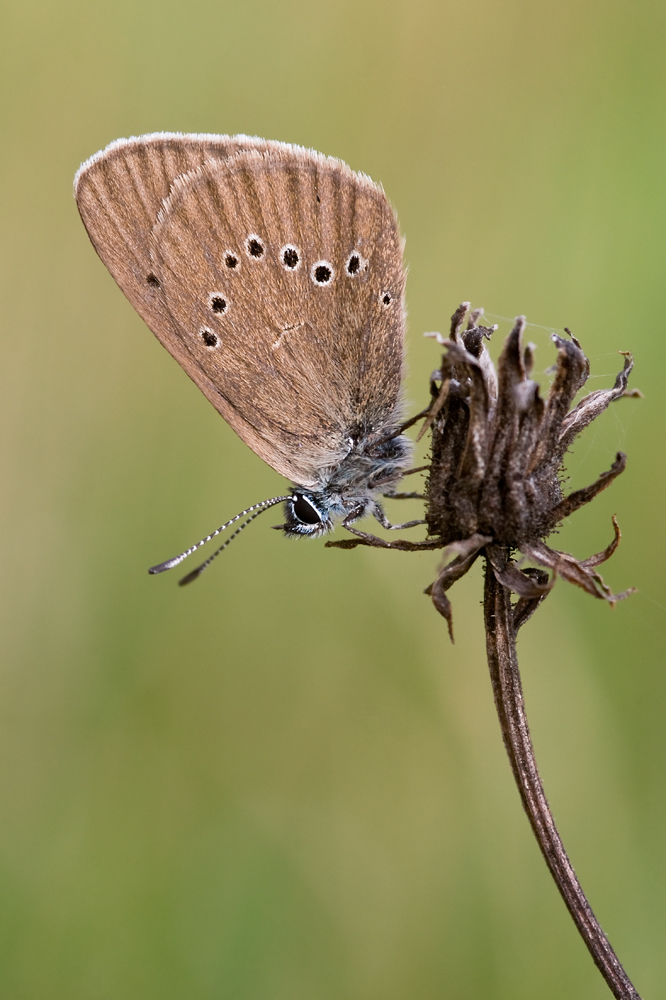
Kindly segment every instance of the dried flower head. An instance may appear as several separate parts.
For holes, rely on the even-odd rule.
[[[627,379],[634,363],[630,354],[624,352],[624,365],[612,389],[592,392],[571,409],[572,401],[589,377],[589,362],[575,337],[552,336],[558,352],[553,381],[545,400],[541,397],[538,384],[530,378],[534,360],[534,345],[522,346],[525,318],[519,318],[507,339],[495,369],[485,345],[495,328],[480,325],[481,309],[468,315],[469,304],[464,302],[452,316],[450,339],[437,338],[445,349],[440,370],[430,379],[433,401],[427,422],[432,426],[432,453],[426,516],[429,536],[441,539],[450,557],[427,592],[451,628],[451,606],[445,591],[468,570],[482,551],[498,581],[520,596],[514,612],[516,627],[524,623],[560,576],[598,598],[614,603],[631,592],[613,594],[595,568],[613,554],[621,536],[614,518],[615,538],[604,551],[582,560],[547,546],[544,539],[567,517],[607,487],[625,469],[626,457],[619,451],[612,466],[591,485],[564,497],[562,489],[562,462],[575,437],[612,402],[627,393]],[[551,578],[541,569],[521,569],[511,556],[516,550],[554,574]]]

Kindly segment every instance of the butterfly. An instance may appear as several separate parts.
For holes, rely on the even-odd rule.
[[[381,187],[339,160],[298,146],[244,136],[157,133],[113,142],[82,165],[75,177],[75,196],[81,217],[98,255],[149,328],[246,444],[293,485],[289,494],[254,504],[183,554],[152,569],[151,573],[171,568],[225,528],[249,514],[247,522],[276,503],[285,503],[285,535],[314,537],[327,533],[340,519],[346,528],[370,513],[386,528],[393,528],[384,513],[379,497],[391,493],[411,461],[411,442],[402,432],[412,421],[403,422],[402,382],[405,326],[403,243],[394,211]]]

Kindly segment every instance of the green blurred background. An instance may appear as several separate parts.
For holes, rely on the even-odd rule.
[[[172,575],[149,579],[146,567],[182,549],[241,508],[283,489],[282,480],[239,441],[142,324],[95,256],[70,195],[77,165],[114,138],[158,130],[246,133],[303,144],[340,157],[385,184],[407,238],[411,404],[420,408],[439,352],[421,332],[445,329],[453,307],[466,298],[500,318],[527,313],[544,385],[554,354],[547,329],[571,326],[591,357],[595,388],[611,385],[621,350],[633,350],[644,401],[621,400],[580,439],[568,465],[574,488],[593,480],[623,448],[630,462],[622,479],[564,528],[557,543],[583,557],[607,544],[616,512],[625,538],[605,577],[617,588],[638,586],[639,594],[613,611],[562,582],[521,636],[520,651],[533,734],[548,792],[566,844],[598,916],[644,998],[666,997],[666,681],[663,668],[666,627],[664,240],[666,197],[665,6],[657,0],[409,0],[207,2],[203,0],[2,0],[0,31],[1,126],[2,528],[0,739],[0,994],[3,1000],[555,1000],[609,996],[547,875],[522,811],[502,748],[484,658],[480,567],[453,590],[457,645],[422,592],[436,571],[437,555],[326,550],[321,542],[288,543],[262,519],[195,586],[181,591]]]

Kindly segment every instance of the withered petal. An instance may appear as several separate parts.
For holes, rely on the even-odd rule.
[[[539,442],[531,465],[532,469],[559,464],[563,450],[557,450],[561,435],[561,427],[573,398],[585,382],[587,375],[587,360],[581,349],[574,343],[556,335],[551,338],[558,348],[555,378],[550,388],[545,404],[543,417],[539,431]]]
[[[633,590],[625,591],[619,594],[613,594],[609,587],[605,584],[600,574],[591,571],[571,555],[550,548],[541,541],[533,544],[521,546],[523,552],[529,558],[551,569],[563,578],[585,590],[588,594],[599,599],[605,600],[612,604],[627,597]]]
[[[449,637],[452,644],[455,642],[453,628],[452,605],[445,592],[445,588],[439,585],[439,578],[426,589],[425,593],[431,596],[432,602],[435,608],[446,620],[448,629]]]
[[[626,455],[618,451],[615,461],[609,470],[601,474],[597,480],[589,486],[573,492],[552,510],[552,521],[554,525],[590,501],[599,493],[608,487],[618,475],[626,469]]]
[[[606,390],[597,390],[584,397],[572,411],[563,420],[559,437],[558,447],[562,456],[575,437],[614,401],[623,396],[627,390],[628,378],[633,366],[633,356],[627,352],[621,352],[624,356],[624,365],[622,371],[618,373],[613,388]]]
[[[450,332],[450,338],[455,343],[459,343],[458,335],[462,333],[466,316],[471,304],[470,302],[462,302],[457,308],[451,317]]]
[[[476,533],[467,539],[459,541],[455,541],[447,545],[443,554],[445,562],[449,559],[450,555],[458,556],[465,559],[470,555],[476,552],[493,541],[492,536],[484,535],[480,533]]]
[[[504,462],[504,456],[515,440],[517,428],[517,419],[521,408],[518,388],[525,380],[526,374],[522,352],[522,334],[526,324],[525,317],[518,317],[514,327],[507,338],[498,362],[498,395],[490,474],[497,475]]]
[[[621,534],[616,516],[612,514],[612,521],[614,529],[614,538],[608,546],[602,551],[586,559],[581,561],[581,565],[589,569],[601,564],[609,559],[615,552],[621,540]]]
[[[454,583],[467,573],[478,556],[484,543],[488,539],[478,535],[463,542],[457,543],[447,547],[447,551],[455,550],[454,546],[458,546],[458,554],[455,559],[443,566],[434,582],[426,589],[425,593],[430,595],[436,609],[446,619],[452,644],[454,642],[452,612],[451,604],[445,593]],[[478,539],[482,539],[480,545]]]
[[[430,428],[449,395],[450,382],[450,378],[443,378],[438,394],[431,406],[425,419],[414,441],[418,443]]]
[[[486,553],[496,578],[502,585],[507,587],[520,596],[527,599],[535,599],[546,595],[553,587],[555,580],[540,582],[522,572],[513,560],[506,560],[504,556],[505,551],[504,547],[488,545],[486,549]]]
[[[514,607],[513,612],[513,623],[515,632],[518,632],[521,627],[529,620],[551,590],[547,590],[536,598],[520,598]],[[544,584],[548,582],[548,573],[537,568],[528,568],[522,571],[525,575],[533,578],[537,583]]]

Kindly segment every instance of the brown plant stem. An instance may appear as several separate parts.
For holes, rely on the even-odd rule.
[[[484,608],[487,654],[495,702],[504,742],[523,805],[542,853],[563,899],[591,955],[613,994],[619,1000],[641,1000],[633,986],[597,920],[580,885],[557,830],[539,775],[524,706],[524,701],[516,650],[516,628],[510,590],[498,581],[491,566],[486,563]]]

